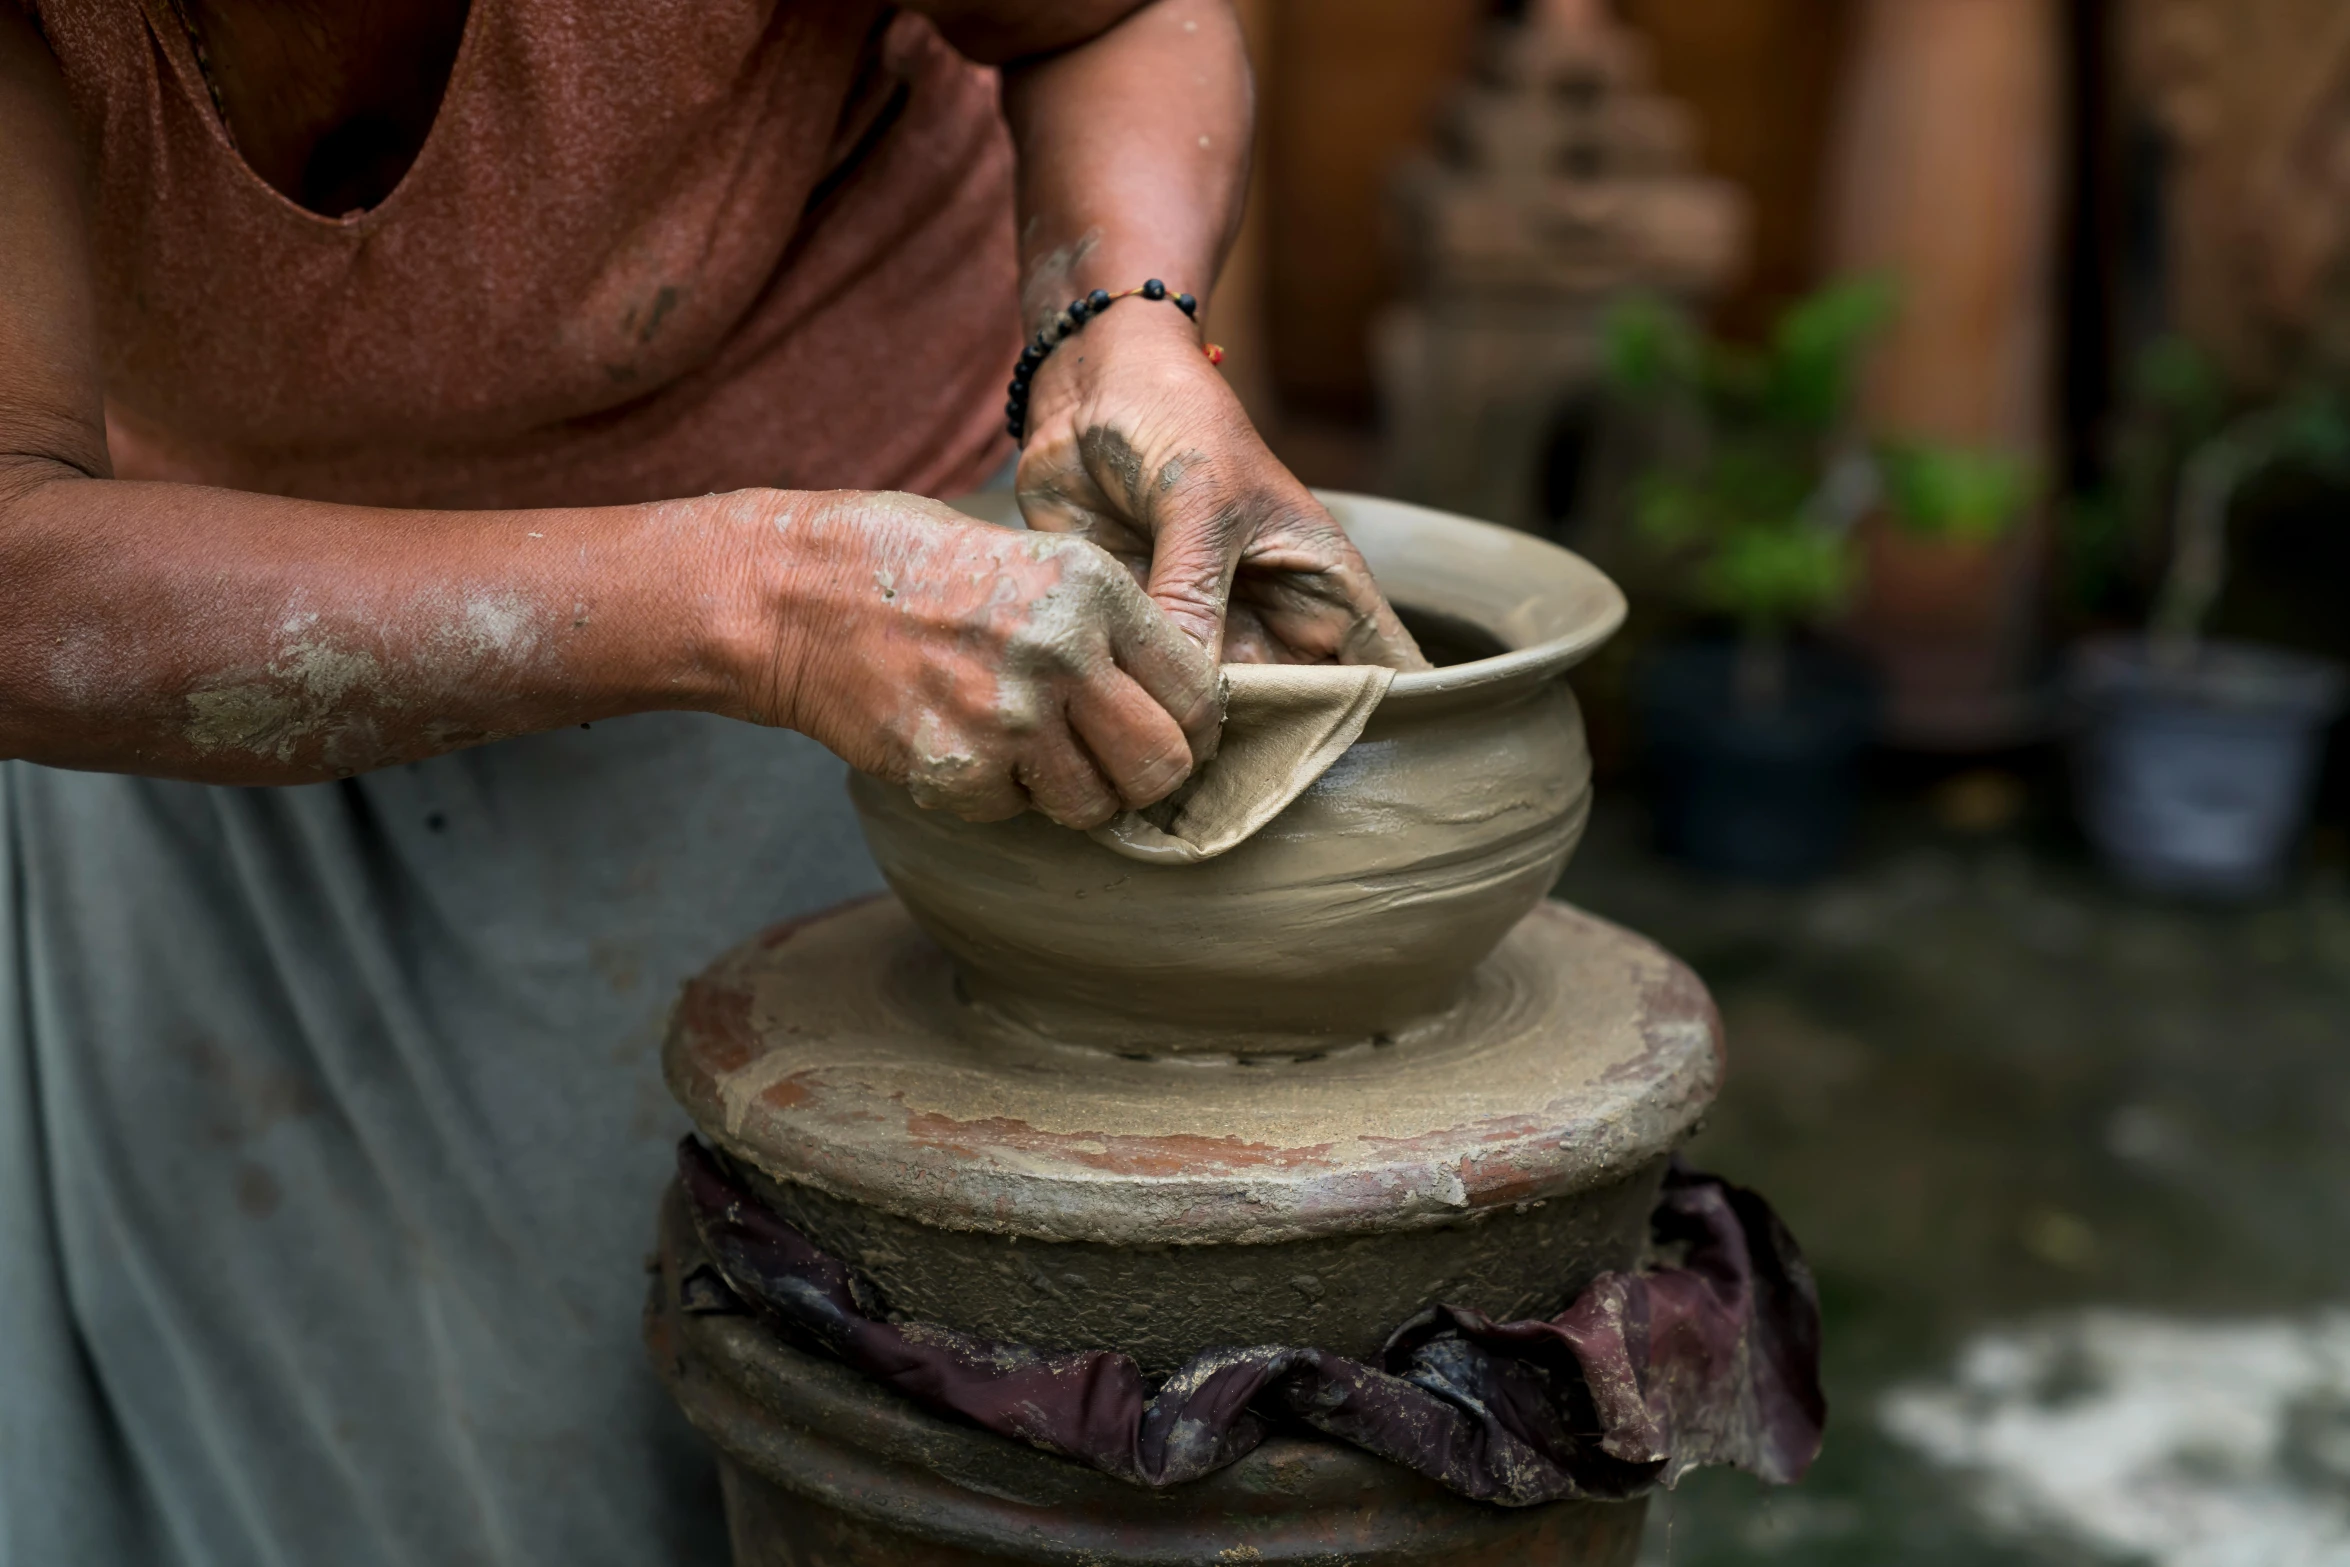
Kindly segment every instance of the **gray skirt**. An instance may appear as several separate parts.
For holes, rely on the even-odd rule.
[[[661,1024],[680,980],[761,926],[878,886],[842,789],[842,765],[806,739],[696,715],[652,715],[499,744],[326,786],[238,790],[0,764],[0,1567],[322,1567],[720,1563],[726,1558],[712,1468],[648,1369],[635,1336],[655,1203],[684,1123],[659,1081]]]

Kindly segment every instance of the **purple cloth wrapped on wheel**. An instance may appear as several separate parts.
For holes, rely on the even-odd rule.
[[[698,1310],[747,1308],[797,1345],[822,1351],[924,1405],[1146,1487],[1181,1485],[1240,1459],[1282,1423],[1301,1424],[1360,1447],[1470,1497],[1512,1507],[1569,1499],[1631,1499],[1702,1464],[1734,1465],[1777,1484],[1798,1480],[1819,1451],[1824,1423],[1816,1290],[1794,1240],[1761,1198],[1713,1177],[1672,1169],[1651,1219],[1656,1262],[1637,1271],[1600,1275],[1555,1319],[1498,1323],[1478,1313],[1438,1304],[1397,1330],[1377,1366],[1309,1347],[1250,1347],[1203,1351],[1152,1390],[1133,1358],[1111,1349],[1044,1353],[934,1326],[888,1320],[870,1285],[773,1213],[709,1151],[691,1137],[680,1146],[680,1172],[698,1234],[719,1276],[687,1280]]]

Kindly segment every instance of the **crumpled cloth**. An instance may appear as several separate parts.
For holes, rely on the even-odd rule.
[[[1253,836],[1307,789],[1354,743],[1388,690],[1396,672],[1383,666],[1233,664],[1224,666],[1226,710],[1218,751],[1171,800],[1143,811],[1128,812],[1093,833],[1096,840],[1130,858],[1164,864],[1193,863],[1221,855]]]
[[[1437,1305],[1398,1330],[1376,1367],[1314,1348],[1262,1347],[1206,1351],[1151,1391],[1133,1359],[1113,1350],[1043,1353],[941,1328],[891,1321],[869,1282],[809,1243],[691,1136],[680,1145],[679,1171],[697,1233],[714,1264],[683,1281],[689,1311],[749,1310],[795,1345],[828,1354],[923,1405],[1147,1488],[1179,1485],[1238,1461],[1282,1424],[1301,1424],[1369,1451],[1468,1497],[1511,1507],[1569,1499],[1628,1500],[1703,1464],[1732,1464],[1777,1484],[1798,1480],[1818,1453],[1824,1426],[1816,1289],[1794,1240],[1760,1197],[1709,1176],[1672,1169],[1650,1223],[1659,1266],[1600,1276],[1557,1318],[1499,1324],[1478,1313]]]

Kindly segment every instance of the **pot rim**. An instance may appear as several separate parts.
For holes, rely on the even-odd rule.
[[[1621,628],[1628,614],[1628,600],[1613,580],[1581,556],[1530,533],[1402,501],[1350,492],[1318,489],[1313,491],[1369,559],[1376,577],[1381,573],[1375,550],[1365,539],[1379,532],[1380,512],[1460,534],[1464,541],[1478,541],[1542,559],[1590,599],[1571,627],[1560,634],[1482,659],[1430,670],[1401,673],[1395,678],[1382,705],[1382,710],[1502,686],[1514,687],[1555,677],[1586,660]],[[1404,602],[1416,608],[1445,609],[1444,605],[1423,605],[1407,597]],[[1477,622],[1499,635],[1499,628]]]
[[[1315,489],[1310,492],[1330,511],[1380,576],[1378,537],[1384,524],[1409,520],[1422,531],[1432,524],[1467,548],[1522,556],[1521,565],[1535,563],[1557,574],[1545,599],[1576,595],[1586,601],[1569,628],[1494,656],[1437,669],[1398,674],[1381,704],[1381,712],[1449,703],[1465,695],[1521,688],[1552,679],[1584,661],[1621,628],[1629,612],[1624,594],[1604,572],[1583,557],[1534,534],[1394,499],[1346,491]],[[949,503],[967,515],[1002,527],[1025,528],[1014,490],[993,488],[958,497]],[[1499,636],[1507,633],[1488,616],[1469,616],[1472,621]],[[1453,607],[1405,598],[1410,607],[1446,611]]]

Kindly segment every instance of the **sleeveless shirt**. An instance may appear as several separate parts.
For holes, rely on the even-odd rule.
[[[487,746],[326,785],[245,790],[0,763],[0,1567],[719,1567],[728,1556],[713,1462],[647,1366],[636,1331],[656,1202],[683,1125],[657,1068],[665,1014],[681,980],[755,929],[878,888],[832,758],[804,738],[694,714],[654,714]],[[445,101],[413,170],[380,206],[344,219],[305,213],[250,174],[223,135],[168,0],[37,0],[90,148],[109,436],[118,472],[365,503],[459,506],[621,502],[759,484],[951,490],[1000,461],[999,388],[1016,346],[1008,150],[989,77],[874,0],[475,0]]]

